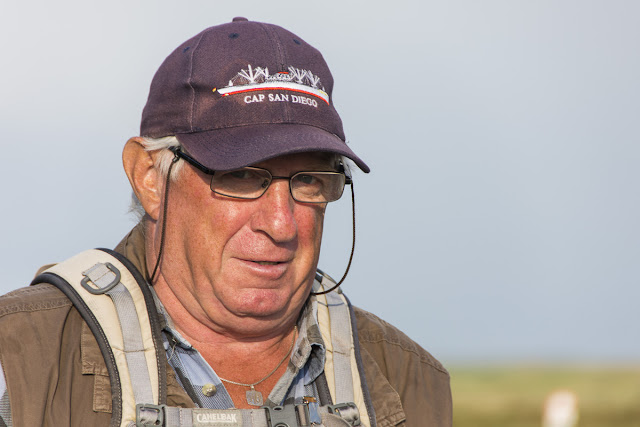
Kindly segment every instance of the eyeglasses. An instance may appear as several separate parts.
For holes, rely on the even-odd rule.
[[[265,193],[273,181],[277,179],[284,179],[289,181],[290,194],[294,200],[304,203],[326,203],[335,201],[341,198],[346,184],[352,184],[352,179],[344,172],[344,166],[340,164],[340,171],[304,171],[298,172],[289,177],[279,176],[273,176],[268,170],[255,167],[246,167],[229,171],[215,171],[204,166],[192,157],[176,147],[171,147],[171,151],[178,157],[183,159],[193,166],[206,174],[211,175],[210,188],[214,193],[229,197],[241,199],[257,199]]]

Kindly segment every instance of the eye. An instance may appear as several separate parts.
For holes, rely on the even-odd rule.
[[[312,185],[316,183],[317,179],[315,176],[308,174],[298,174],[296,178],[301,184],[308,185]]]
[[[268,172],[262,170],[249,168],[243,168],[226,172],[225,172],[215,177],[215,181],[220,184],[227,187],[239,188],[240,185],[243,188],[266,188],[270,181],[268,176]]]
[[[231,171],[226,173],[225,176],[226,177],[231,179],[244,180],[255,178],[255,173],[252,171],[245,169],[241,169],[239,170]]]
[[[211,183],[211,189],[216,193],[232,197],[243,198],[256,198],[263,194],[265,189],[268,187],[271,181],[271,177],[268,171],[256,168],[248,167],[240,169],[214,174]]]

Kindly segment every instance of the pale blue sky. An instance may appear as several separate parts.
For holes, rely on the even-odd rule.
[[[134,0],[102,2],[24,0],[0,5],[0,120],[3,126],[1,179],[4,195],[0,213],[2,292],[27,284],[36,268],[88,248],[114,246],[134,223],[127,211],[129,188],[119,160],[125,139],[136,134],[151,77],[165,56],[183,41],[203,29],[238,16],[280,24],[322,50],[336,81],[334,98],[352,148],[372,167],[371,175],[356,174],[358,238],[353,267],[344,288],[352,301],[397,325],[446,364],[463,362],[544,361],[604,362],[639,361],[640,205],[640,3],[633,1],[400,1],[375,3],[370,1],[264,2]],[[321,267],[337,279],[342,275],[350,249],[350,212],[347,198],[329,210]]]

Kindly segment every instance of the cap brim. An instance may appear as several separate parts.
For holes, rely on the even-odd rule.
[[[337,136],[317,127],[299,124],[268,124],[244,126],[192,133],[176,134],[177,138],[189,154],[209,168],[215,170],[229,170],[251,165],[266,160],[283,155],[308,152],[332,152],[345,156],[350,159],[366,174],[371,169]]]

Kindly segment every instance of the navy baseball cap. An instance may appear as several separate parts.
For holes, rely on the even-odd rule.
[[[142,136],[156,138],[175,135],[186,151],[202,164],[213,170],[228,170],[246,166],[282,155],[315,151],[336,153],[350,158],[362,170],[368,173],[371,169],[346,145],[342,122],[332,101],[333,78],[327,65],[319,51],[294,34],[276,25],[250,21],[245,18],[234,18],[233,22],[208,28],[182,44],[167,57],[153,78],[147,103],[143,111],[140,132]]]

